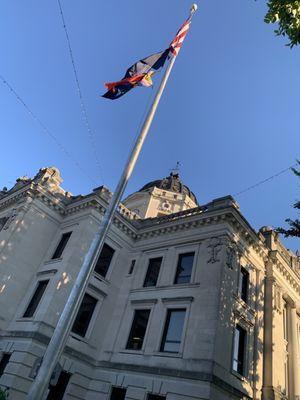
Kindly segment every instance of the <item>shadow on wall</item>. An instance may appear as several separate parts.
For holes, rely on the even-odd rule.
[[[261,393],[263,366],[263,337],[264,315],[264,266],[263,261],[260,270],[250,262],[250,247],[246,248],[240,245],[239,240],[235,242],[228,240],[223,247],[224,265],[222,266],[220,288],[219,321],[219,327],[218,332],[224,347],[224,337],[228,338],[226,344],[232,350],[228,352],[231,358],[225,362],[230,362],[230,365],[235,388],[248,395],[242,398],[261,399]],[[236,399],[241,398],[237,395]]]

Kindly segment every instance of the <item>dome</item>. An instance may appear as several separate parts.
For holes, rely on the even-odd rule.
[[[142,187],[139,191],[139,192],[146,191],[155,187],[165,190],[173,192],[188,195],[198,206],[198,202],[196,197],[192,191],[185,185],[181,182],[180,178],[178,173],[174,174],[175,173],[171,173],[169,176],[161,180],[156,180],[148,183]]]

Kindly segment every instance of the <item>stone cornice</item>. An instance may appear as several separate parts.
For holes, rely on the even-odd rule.
[[[69,215],[75,214],[85,209],[91,208],[94,209],[103,215],[107,204],[107,198],[103,199],[96,192],[86,196],[81,196],[72,201],[73,198],[63,199],[40,185],[31,182],[9,195],[6,196],[0,200],[0,211],[10,207],[14,204],[19,203],[21,199],[24,200],[29,197],[33,199],[37,199],[43,203],[46,206],[56,212],[61,216],[65,217]],[[136,228],[131,223],[131,219],[128,218],[126,207],[122,206],[121,211],[115,217],[113,222],[116,227],[134,240],[136,237]]]
[[[270,257],[273,267],[284,277],[285,281],[289,283],[290,286],[294,289],[296,293],[300,296],[300,279],[298,275],[291,268],[288,264],[284,263],[280,260],[278,256],[281,254],[276,250],[274,251],[270,251]]]

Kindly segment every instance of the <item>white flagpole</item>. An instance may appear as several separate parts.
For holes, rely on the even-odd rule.
[[[44,355],[40,368],[26,398],[28,400],[43,400],[46,395],[50,379],[62,353],[69,335],[85,292],[97,258],[101,251],[108,231],[112,223],[113,218],[133,170],[154,117],[156,110],[174,64],[176,57],[173,57],[167,67],[159,87],[133,148],[121,177],[107,209],[104,215],[97,232],[85,257],[81,268],[75,282]],[[197,7],[194,3],[191,9],[191,15],[196,11]]]

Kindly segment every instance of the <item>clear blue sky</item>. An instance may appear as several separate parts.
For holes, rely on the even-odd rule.
[[[104,184],[113,190],[119,177],[153,90],[144,88],[135,89],[119,100],[111,101],[99,97],[104,91],[103,82],[119,80],[128,67],[139,59],[165,49],[187,15],[191,2],[186,0],[117,1],[81,0],[61,0],[69,33],[80,82],[101,165],[99,172],[81,112],[65,36],[57,2],[53,0],[37,0],[17,1],[3,0],[0,5],[1,15],[0,35],[1,57],[0,72],[21,96],[32,110],[68,150],[92,179],[87,178],[31,118],[5,85],[0,82],[1,170],[0,186],[11,186],[17,177],[27,174],[32,177],[40,167],[54,165],[60,169],[64,180],[63,187],[75,194],[87,193],[97,185]],[[166,176],[179,159],[182,165],[181,178],[196,194],[201,205],[217,197],[235,193],[291,165],[299,157],[299,125],[300,47],[291,50],[285,46],[285,40],[274,36],[273,27],[264,24],[265,0],[201,0],[189,34],[180,53],[147,140],[126,193],[136,191],[148,181]],[[291,205],[299,196],[299,180],[288,172],[271,181],[236,198],[244,215],[257,230],[264,225],[282,226],[285,218],[297,216]],[[299,246],[297,239],[289,239],[284,243],[294,250]]]

